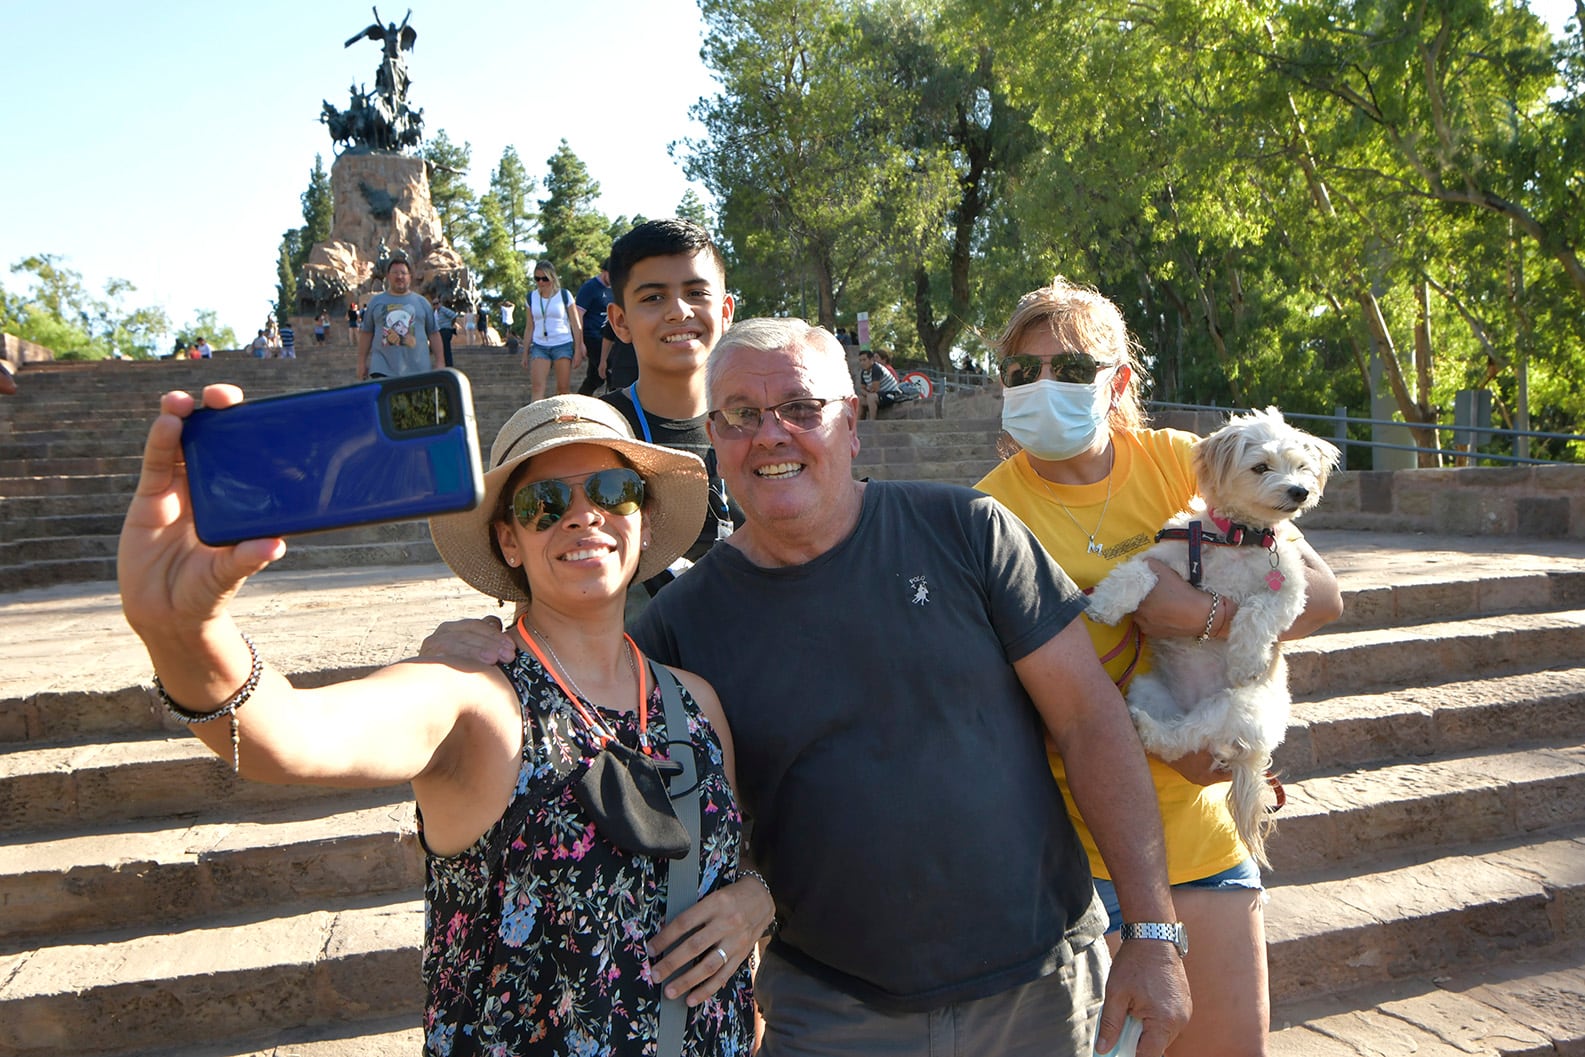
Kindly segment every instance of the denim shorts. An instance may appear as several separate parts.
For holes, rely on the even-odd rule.
[[[530,359],[554,360],[572,360],[574,352],[574,343],[570,341],[550,346],[546,346],[535,343],[530,346]]]
[[[1239,889],[1263,890],[1259,870],[1253,860],[1247,858],[1242,862],[1225,871],[1201,879],[1172,886],[1174,891],[1185,889],[1218,890]],[[1108,934],[1119,931],[1123,922],[1115,887],[1111,881],[1096,876],[1093,881],[1095,889],[1109,916]]]

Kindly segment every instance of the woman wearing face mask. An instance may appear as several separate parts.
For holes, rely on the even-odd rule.
[[[1143,372],[1118,307],[1094,290],[1059,279],[1023,297],[996,343],[1003,384],[1003,428],[1020,449],[976,486],[1004,503],[1026,523],[1081,588],[1090,589],[1122,560],[1153,544],[1156,531],[1196,493],[1190,450],[1198,437],[1183,431],[1146,429],[1140,395]],[[1236,834],[1225,800],[1226,773],[1213,770],[1207,753],[1171,761],[1149,759],[1163,821],[1174,902],[1191,944],[1184,963],[1195,1008],[1190,1022],[1168,1051],[1170,1057],[1265,1055],[1269,1013],[1261,881],[1258,869]],[[1140,609],[1115,627],[1085,621],[1103,666],[1126,695],[1130,678],[1150,665],[1150,638],[1224,636],[1237,605],[1192,587],[1176,572],[1152,561],[1160,581]],[[1301,637],[1341,615],[1341,599],[1334,576],[1308,544],[1298,541],[1307,569],[1307,609],[1284,638]],[[1123,924],[1109,874],[1082,819],[1075,812],[1074,821],[1089,852],[1097,889],[1111,916],[1108,940],[1115,951]],[[1053,754],[1051,768],[1067,794],[1063,762]]]

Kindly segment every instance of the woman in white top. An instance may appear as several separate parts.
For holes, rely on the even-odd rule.
[[[556,372],[556,394],[568,394],[572,368],[584,361],[581,312],[569,293],[560,287],[558,271],[548,260],[538,260],[533,269],[534,289],[528,297],[527,344],[522,363],[530,369],[531,399],[537,401],[547,396],[546,385],[552,364]]]

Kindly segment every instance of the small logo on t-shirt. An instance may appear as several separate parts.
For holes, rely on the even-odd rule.
[[[923,606],[929,602],[929,589],[927,581],[923,575],[910,577],[908,583],[912,592],[911,603],[918,606]]]

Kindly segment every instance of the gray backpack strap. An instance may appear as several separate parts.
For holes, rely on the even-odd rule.
[[[669,670],[650,661],[648,666],[661,694],[668,740],[667,755],[682,766],[681,773],[671,778],[668,784],[674,810],[688,833],[691,844],[690,854],[681,859],[667,860],[667,898],[665,916],[668,923],[697,902],[700,874],[699,865],[702,854],[699,778],[679,683]],[[662,996],[659,1020],[657,1057],[681,1057],[688,1008],[682,995],[673,1000]]]

